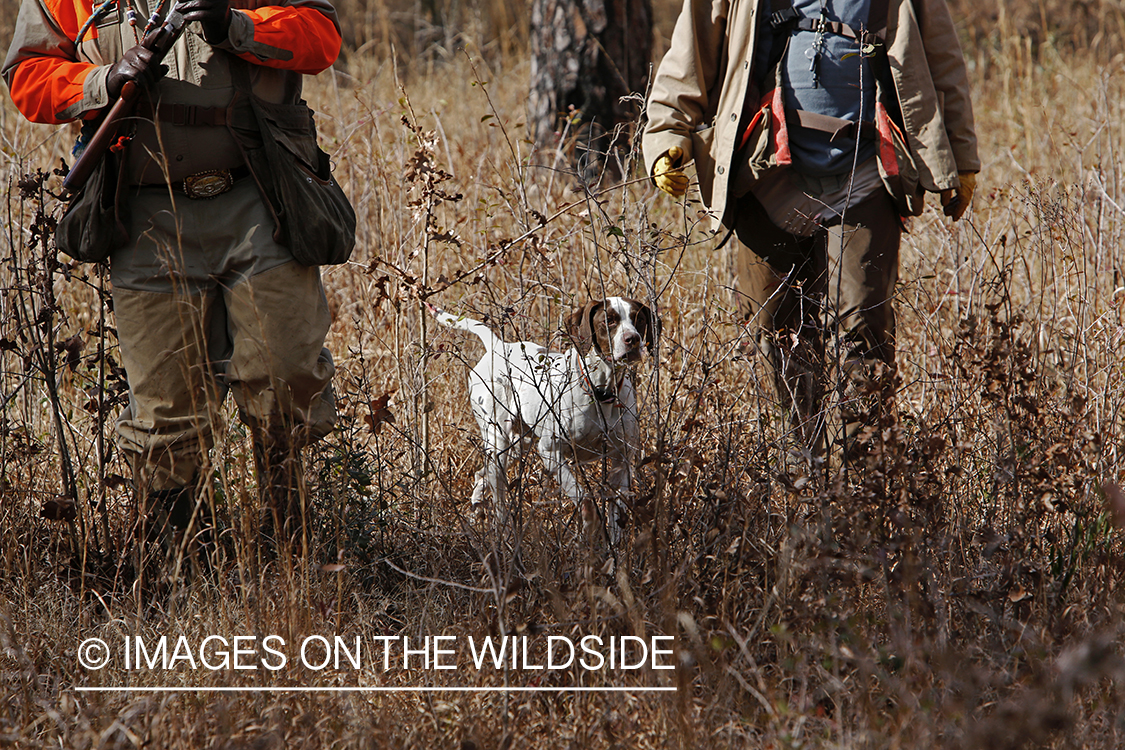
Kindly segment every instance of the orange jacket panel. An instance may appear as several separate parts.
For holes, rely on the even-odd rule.
[[[66,121],[58,119],[57,114],[83,98],[83,85],[87,76],[96,66],[89,63],[73,62],[60,57],[47,56],[24,61],[12,72],[9,84],[13,101],[22,114],[31,122],[57,124]],[[96,111],[89,113],[89,117],[96,116]]]
[[[13,100],[19,110],[30,120],[36,122],[59,123],[55,114],[83,98],[83,85],[88,74],[95,66],[88,62],[77,62],[67,57],[61,49],[55,49],[24,61],[10,73],[10,87]],[[92,13],[92,0],[44,0],[44,5],[57,27],[48,31],[56,35],[60,32],[66,40],[73,40]],[[92,27],[86,32],[89,38],[97,38],[97,29]]]
[[[315,75],[330,67],[337,58],[341,47],[341,36],[333,21],[320,12],[310,8],[269,6],[255,10],[241,11],[251,19],[254,25],[254,42],[292,51],[292,59],[283,60],[275,59],[261,60],[251,53],[240,54],[243,59],[269,67],[291,70],[302,74]]]

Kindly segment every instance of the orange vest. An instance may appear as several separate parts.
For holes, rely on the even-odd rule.
[[[119,15],[128,4],[122,0],[106,20],[90,26],[83,36],[82,43],[77,49],[73,43],[93,11],[94,0],[41,0],[53,23],[42,17],[37,0],[22,0],[34,10],[26,8],[20,14],[4,70],[14,104],[30,121],[55,124],[78,118],[88,119],[96,116],[98,109],[92,109],[69,116],[65,112],[89,96],[84,87],[88,76],[98,67],[112,64],[116,60],[99,60],[96,53],[99,25],[103,34],[119,32],[118,27],[126,21]],[[304,74],[316,74],[330,66],[340,53],[341,35],[330,4],[314,0],[246,0],[233,0],[232,9],[246,18],[237,20],[240,27],[249,28],[249,47],[274,51],[268,56],[236,48],[230,50],[240,57],[257,65]]]

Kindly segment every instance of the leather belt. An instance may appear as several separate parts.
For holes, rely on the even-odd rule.
[[[838,138],[855,138],[857,130],[861,138],[875,139],[878,134],[874,122],[870,121],[857,122],[827,115],[789,108],[786,108],[786,123],[808,129],[831,134],[830,142],[834,142]]]
[[[186,176],[181,180],[168,184],[173,190],[184,193],[189,199],[207,199],[216,197],[232,189],[235,182],[251,175],[250,170],[245,164],[231,169],[209,170]]]

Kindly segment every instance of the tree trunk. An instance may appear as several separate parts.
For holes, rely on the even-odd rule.
[[[620,176],[620,155],[628,146],[631,135],[629,125],[635,121],[643,105],[652,53],[652,0],[531,0],[530,43],[532,60],[529,123],[536,145],[550,153],[563,152],[585,182],[596,183],[604,175],[614,178]],[[638,96],[623,102],[631,93]]]

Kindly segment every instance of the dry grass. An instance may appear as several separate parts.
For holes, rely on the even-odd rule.
[[[700,226],[695,206],[676,207],[642,180],[591,196],[549,155],[531,154],[523,126],[527,73],[517,37],[405,68],[370,48],[308,86],[325,142],[360,215],[360,242],[351,264],[324,270],[335,319],[329,343],[337,357],[343,424],[309,463],[309,498],[316,510],[313,564],[287,562],[261,567],[248,526],[254,492],[247,438],[233,418],[215,451],[211,483],[224,532],[216,574],[186,581],[156,602],[104,581],[125,539],[132,506],[112,444],[115,343],[91,268],[57,266],[35,241],[35,189],[15,186],[21,174],[56,164],[71,136],[23,122],[6,101],[0,113],[8,197],[0,303],[0,417],[0,744],[31,747],[966,747],[1122,747],[1122,516],[1123,452],[1125,178],[1119,153],[1125,134],[1125,87],[1101,40],[1075,52],[1027,36],[986,34],[983,21],[968,30],[984,169],[972,221],[951,226],[931,210],[915,222],[904,243],[899,305],[900,424],[874,438],[870,470],[843,482],[783,466],[788,439],[757,362],[739,360],[725,285],[726,258]],[[481,456],[465,393],[465,366],[480,354],[474,339],[423,323],[416,295],[488,320],[509,338],[552,341],[570,304],[605,291],[655,300],[665,324],[659,362],[639,369],[644,449],[631,532],[615,562],[532,460],[519,467],[514,525],[499,530],[469,515],[467,497]],[[83,638],[272,634],[293,643],[309,633],[347,637],[521,634],[676,635],[678,670],[665,672],[382,671],[381,665],[314,673],[291,665],[280,672],[83,670],[76,658]],[[83,693],[75,686],[526,685],[538,678],[551,685],[677,686],[676,693],[513,694]],[[40,507],[67,491],[70,474],[78,491],[78,517],[70,524],[40,518]],[[446,170],[445,200],[406,175],[409,161]],[[424,148],[402,115],[435,135]],[[1035,19],[1030,7],[1007,5],[1009,18]],[[1101,27],[1121,42],[1118,11]],[[345,10],[377,19],[379,9],[356,3]]]

